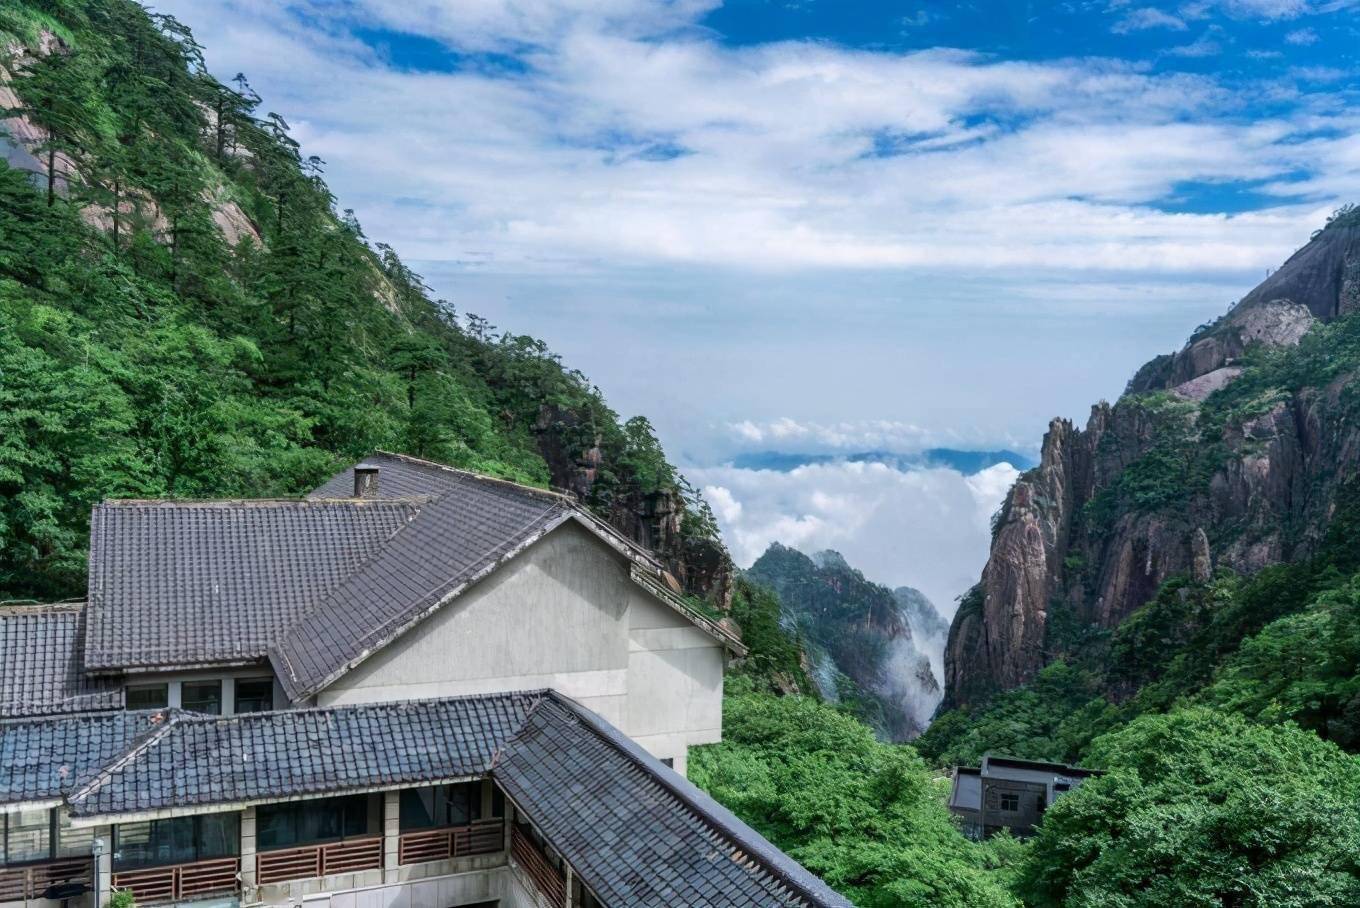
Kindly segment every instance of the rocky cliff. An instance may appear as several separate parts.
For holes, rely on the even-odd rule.
[[[779,595],[783,621],[798,631],[806,645],[810,676],[825,699],[846,703],[872,725],[884,739],[906,741],[920,734],[940,699],[940,688],[928,657],[917,644],[912,618],[919,624],[926,609],[935,614],[927,600],[905,608],[892,590],[868,580],[833,550],[809,556],[775,542],[746,573],[749,579],[771,589]]]
[[[1056,418],[1045,435],[1040,465],[1019,477],[997,517],[990,555],[978,585],[965,597],[950,629],[945,659],[946,706],[966,705],[1026,682],[1085,636],[1115,627],[1152,597],[1167,578],[1180,574],[1204,580],[1217,568],[1250,574],[1269,564],[1299,560],[1311,552],[1323,535],[1340,481],[1360,468],[1360,429],[1354,360],[1334,354],[1360,305],[1360,213],[1344,208],[1309,243],[1215,323],[1200,328],[1181,351],[1154,359],[1139,371],[1118,403],[1094,405],[1084,429]]]

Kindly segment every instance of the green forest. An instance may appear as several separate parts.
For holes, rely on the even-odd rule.
[[[225,86],[204,70],[201,47],[182,24],[126,0],[5,3],[0,10],[0,67],[15,98],[0,115],[23,118],[43,135],[30,168],[0,165],[0,598],[58,599],[83,593],[89,508],[106,497],[283,497],[307,491],[344,464],[377,449],[391,449],[531,484],[570,484],[578,455],[597,447],[601,455],[587,501],[608,518],[652,492],[667,491],[694,504],[684,530],[698,539],[714,537],[711,519],[666,460],[646,418],[621,421],[583,374],[567,368],[538,339],[503,331],[436,298],[389,246],[368,239],[351,212],[339,210],[324,181],[322,160],[303,155],[283,116],[263,111],[244,74]]]
[[[646,418],[619,419],[598,389],[532,337],[502,330],[440,299],[328,192],[323,161],[303,153],[282,114],[267,111],[243,74],[224,84],[206,72],[199,43],[179,22],[127,0],[19,0],[0,7],[1,77],[14,96],[0,115],[23,118],[44,136],[29,167],[0,164],[0,600],[54,600],[83,594],[89,509],[103,498],[294,496],[373,449],[395,450],[536,485],[569,485],[586,450],[600,452],[586,501],[607,518],[660,491],[687,501],[686,535],[716,542],[713,518],[666,459]],[[1054,640],[1061,654],[1029,685],[942,715],[914,745],[885,744],[847,710],[817,701],[806,676],[803,646],[771,593],[739,577],[729,607],[752,652],[729,676],[723,742],[694,751],[691,778],[783,849],[862,906],[1298,906],[1360,905],[1360,482],[1352,479],[1311,557],[1242,577],[1223,570],[1204,584],[1177,577],[1115,631]],[[1068,761],[1107,771],[1056,803],[1032,840],[968,841],[946,811],[947,768],[990,752]],[[1360,369],[1360,315],[1315,328],[1298,348],[1253,352],[1240,379],[1205,402],[1200,426]],[[1087,516],[1092,521],[1177,500],[1217,453],[1184,437],[1152,451]],[[1129,404],[1163,409],[1169,402],[1152,395]],[[1360,397],[1353,386],[1344,401],[1359,416]]]

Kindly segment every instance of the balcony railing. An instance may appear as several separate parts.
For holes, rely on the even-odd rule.
[[[22,901],[40,898],[50,886],[62,884],[91,884],[94,863],[89,857],[54,861],[15,867],[0,867],[0,902]]]
[[[381,837],[367,837],[304,847],[259,852],[256,857],[256,873],[258,884],[264,884],[381,869],[383,850]]]
[[[519,827],[513,827],[512,832],[512,857],[521,870],[531,879],[541,896],[554,908],[564,908],[566,901],[566,883],[564,874],[554,867],[545,854],[531,837],[520,832]]]
[[[112,875],[111,884],[115,890],[130,890],[138,903],[182,900],[202,896],[235,892],[239,889],[240,858],[230,857],[189,863],[117,872]]]
[[[504,849],[504,821],[500,819],[476,821],[467,826],[438,828],[405,833],[400,836],[398,844],[398,863],[402,865],[442,860],[457,857],[498,852]]]

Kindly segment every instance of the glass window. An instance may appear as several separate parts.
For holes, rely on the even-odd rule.
[[[257,844],[261,850],[282,848],[367,835],[369,831],[369,797],[365,795],[260,806],[257,810]]]
[[[57,844],[56,853],[58,857],[86,856],[92,854],[96,831],[94,827],[73,828],[70,823],[70,816],[63,810],[58,810]]]
[[[134,823],[120,824],[114,828],[114,870],[188,863],[211,858],[233,856],[239,853],[239,815],[235,813],[222,813]]]
[[[181,705],[184,709],[204,713],[221,714],[221,680],[216,680],[206,681],[184,682],[181,688]]]
[[[472,782],[450,785],[402,790],[400,797],[400,825],[403,830],[449,826],[463,826],[481,817],[481,782]]]
[[[161,709],[168,706],[168,684],[129,685],[125,692],[126,708],[130,710]]]
[[[1016,793],[1002,793],[1000,796],[1000,809],[1004,811],[1010,811],[1014,812],[1019,810],[1019,795]]]
[[[235,687],[234,712],[241,713],[268,711],[273,709],[273,694],[274,682],[272,677],[266,678],[236,679]]]
[[[51,855],[52,814],[49,809],[10,812],[5,818],[6,833],[5,850],[6,863],[30,862],[49,859]]]

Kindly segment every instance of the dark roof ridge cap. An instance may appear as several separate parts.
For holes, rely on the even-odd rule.
[[[314,507],[344,505],[358,507],[388,504],[407,505],[426,504],[437,496],[427,495],[389,498],[238,498],[210,499],[107,499],[96,504],[94,508],[151,508],[155,507],[178,508],[280,507],[285,506]]]
[[[508,488],[553,500],[565,505],[576,505],[575,499],[566,493],[550,489],[545,489],[486,474],[401,453],[377,448],[372,455],[384,456],[450,473],[460,477],[484,483]],[[368,462],[368,457],[349,468]]]
[[[145,717],[154,723],[151,728],[135,736],[116,757],[93,770],[85,780],[74,780],[74,786],[65,799],[70,805],[87,797],[108,782],[112,776],[162,739],[183,720],[184,713],[175,707],[146,712]],[[164,717],[158,722],[156,716]]]
[[[455,702],[525,698],[536,698],[534,707],[552,691],[546,688],[533,689],[461,694],[442,697],[340,704],[323,707],[299,707],[257,711],[227,715],[192,712],[180,709],[174,710],[176,723],[193,724],[244,724],[280,716],[321,715],[332,715],[340,713],[386,712],[423,709]]]
[[[0,618],[24,615],[80,612],[84,610],[87,604],[85,599],[78,600],[66,600],[49,603],[44,603],[28,600],[17,600],[12,602],[0,602]]]
[[[735,844],[747,859],[756,863],[777,881],[814,905],[829,905],[838,908],[853,908],[852,903],[780,850],[711,797],[674,771],[660,772],[665,766],[634,741],[593,712],[570,697],[554,689],[548,689],[545,699],[559,703],[606,743],[618,751],[675,797],[693,816],[710,829]],[[796,866],[798,873],[779,865],[781,858]],[[507,740],[506,747],[512,746],[517,734]]]
[[[157,713],[167,713],[169,708],[148,710],[98,709],[67,713],[53,713],[24,716],[12,716],[0,717],[0,728],[21,725],[36,725],[46,723],[62,723],[83,720],[105,719],[110,720],[131,716],[144,715],[148,717]]]

